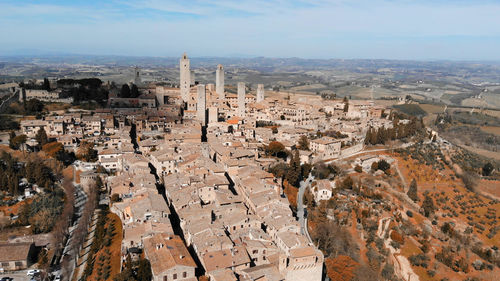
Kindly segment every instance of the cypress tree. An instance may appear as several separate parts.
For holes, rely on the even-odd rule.
[[[290,161],[289,168],[286,178],[289,184],[294,185],[292,186],[297,186],[300,180],[301,170],[299,153],[298,150],[295,150]]]
[[[430,197],[428,193],[426,193],[425,196],[425,198],[422,204],[422,207],[424,211],[424,215],[427,217],[434,213],[435,209],[434,202],[432,198]]]
[[[40,146],[42,146],[48,143],[48,137],[46,133],[46,132],[43,127],[39,129],[35,137],[35,138]]]
[[[407,194],[411,200],[412,199],[415,203],[416,202],[418,201],[417,188],[417,184],[415,179],[413,179],[411,183],[408,191]]]

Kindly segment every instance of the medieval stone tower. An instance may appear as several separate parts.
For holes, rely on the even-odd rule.
[[[240,117],[245,117],[245,91],[246,91],[244,82],[238,82],[237,87],[237,98],[238,108],[237,115]]]
[[[201,122],[202,126],[206,126],[206,88],[204,84],[201,84],[197,85],[197,119]]]
[[[220,99],[222,100],[225,98],[224,89],[224,70],[222,65],[220,63],[217,67],[216,74],[216,91]]]
[[[256,102],[260,102],[264,101],[265,92],[264,91],[264,85],[262,84],[258,84],[257,89],[257,91]]]
[[[141,84],[140,71],[139,67],[137,65],[134,70],[134,84],[138,86]]]
[[[188,58],[186,53],[184,53],[180,60],[180,89],[182,100],[185,102],[187,102],[189,98],[190,86],[191,84],[190,61]]]

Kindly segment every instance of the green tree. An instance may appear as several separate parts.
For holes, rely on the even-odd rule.
[[[301,170],[301,178],[304,179],[308,178],[309,175],[312,169],[312,165],[308,163],[304,163],[303,165],[302,163]]]
[[[272,173],[275,177],[282,178],[285,176],[288,170],[288,165],[285,163],[279,163],[273,166],[268,169],[268,172]]]
[[[26,204],[26,203],[20,207],[18,220],[19,224],[24,225],[28,225],[31,212],[31,208],[30,204]]]
[[[29,114],[34,114],[39,113],[43,110],[44,106],[43,104],[40,100],[36,99],[30,99],[30,100],[26,102],[26,113]]]
[[[358,165],[356,165],[354,169],[356,172],[361,173],[363,172],[362,166]]]
[[[104,185],[100,176],[97,176],[95,183],[95,185],[98,190],[103,188],[104,186]]]
[[[416,202],[420,199],[418,199],[417,188],[417,183],[415,179],[412,179],[412,181],[408,190],[407,194],[411,200],[412,199],[415,203]]]
[[[274,156],[278,156],[278,154],[284,152],[285,150],[285,146],[281,143],[277,141],[272,141],[266,148],[266,154]]]
[[[384,171],[384,172],[390,169],[390,164],[386,161],[382,159],[383,160],[378,161],[378,169]]]
[[[137,135],[136,124],[134,123],[131,124],[131,128],[129,134],[129,135],[131,139],[131,143],[133,144],[134,149],[138,149],[139,147],[137,141]]]
[[[131,88],[130,89],[130,96],[131,98],[135,98],[139,97],[140,94],[138,88],[135,84],[132,84]]]
[[[141,281],[150,281],[152,280],[152,276],[151,265],[148,259],[141,259],[139,262],[137,270],[137,276],[136,280]]]
[[[340,188],[343,189],[352,189],[354,184],[354,182],[350,176],[347,176],[347,177],[343,179],[340,185]]]
[[[48,137],[44,128],[42,126],[38,131],[35,137],[40,147],[48,143]]]
[[[371,140],[373,132],[372,133],[372,128],[370,127],[367,131],[365,138],[365,141],[364,142],[366,145],[371,144],[370,140]]]
[[[424,211],[424,215],[427,217],[434,213],[435,209],[434,201],[433,200],[429,195],[428,193],[425,193],[424,198],[424,200],[421,207]]]
[[[48,79],[46,78],[44,78],[43,85],[44,86],[42,86],[44,90],[50,91],[51,90],[50,85],[50,83]]]
[[[299,154],[298,150],[295,150],[290,160],[288,172],[287,171],[286,178],[288,182],[288,183],[294,186],[298,186],[300,181],[301,175],[300,157]]]
[[[22,135],[16,136],[14,139],[14,143],[15,141],[16,146],[21,148],[24,154],[24,144],[25,144],[27,140],[27,136],[24,134],[20,134]]]
[[[93,162],[97,161],[98,155],[97,151],[93,148],[94,144],[90,142],[86,141],[82,141],[78,150],[78,157],[83,160],[87,162]]]
[[[306,189],[303,196],[303,204],[312,207],[310,206],[314,207],[314,203],[315,203],[313,195],[310,189],[311,188],[306,188]]]
[[[131,96],[131,92],[130,88],[128,84],[124,84],[121,89],[120,93],[120,97],[123,98],[130,98]]]
[[[297,148],[301,150],[309,150],[309,141],[307,137],[308,136],[302,135],[299,140]]]
[[[12,149],[17,149],[17,146],[16,148],[14,140],[16,136],[16,135],[14,131],[10,131],[9,136],[9,147]]]
[[[485,164],[482,168],[482,175],[485,176],[490,176],[494,169],[493,165],[489,162]]]

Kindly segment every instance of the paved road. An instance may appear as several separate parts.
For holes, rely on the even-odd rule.
[[[307,219],[305,216],[305,211],[303,203],[303,196],[306,188],[310,185],[314,178],[313,176],[309,175],[309,176],[305,181],[301,181],[300,184],[297,200],[297,216],[299,220],[299,222],[301,226],[301,232],[302,234],[307,236],[310,242],[312,243],[312,241],[307,230],[307,226],[306,225]]]
[[[4,109],[5,108],[11,104],[12,102],[17,101],[18,91],[16,91],[10,95],[7,99],[3,100],[0,104],[0,111],[1,113]]]
[[[27,276],[27,270],[23,270],[21,271],[17,271],[14,273],[0,273],[0,279],[4,277],[8,277],[13,278],[13,281],[29,281],[30,279],[31,278]]]
[[[71,245],[73,237],[73,232],[78,226],[80,222],[80,218],[82,214],[83,207],[87,200],[87,196],[80,186],[74,183],[75,187],[75,197],[74,214],[78,217],[76,221],[69,228],[69,236],[66,242],[65,246],[63,250],[63,254],[59,263],[61,262],[63,257],[67,255],[74,257],[78,255],[77,253],[73,253],[73,250],[70,245]],[[75,262],[71,262],[66,270],[68,276],[66,277],[72,276],[74,270]],[[64,280],[68,279],[63,276]]]

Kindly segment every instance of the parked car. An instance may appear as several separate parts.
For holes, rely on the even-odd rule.
[[[34,269],[30,270],[27,272],[27,276],[33,276],[39,274],[41,271],[37,269]]]
[[[54,279],[53,281],[61,281],[61,276],[59,275],[57,275]]]
[[[1,281],[11,281],[14,279],[10,277],[2,277],[0,280]]]

